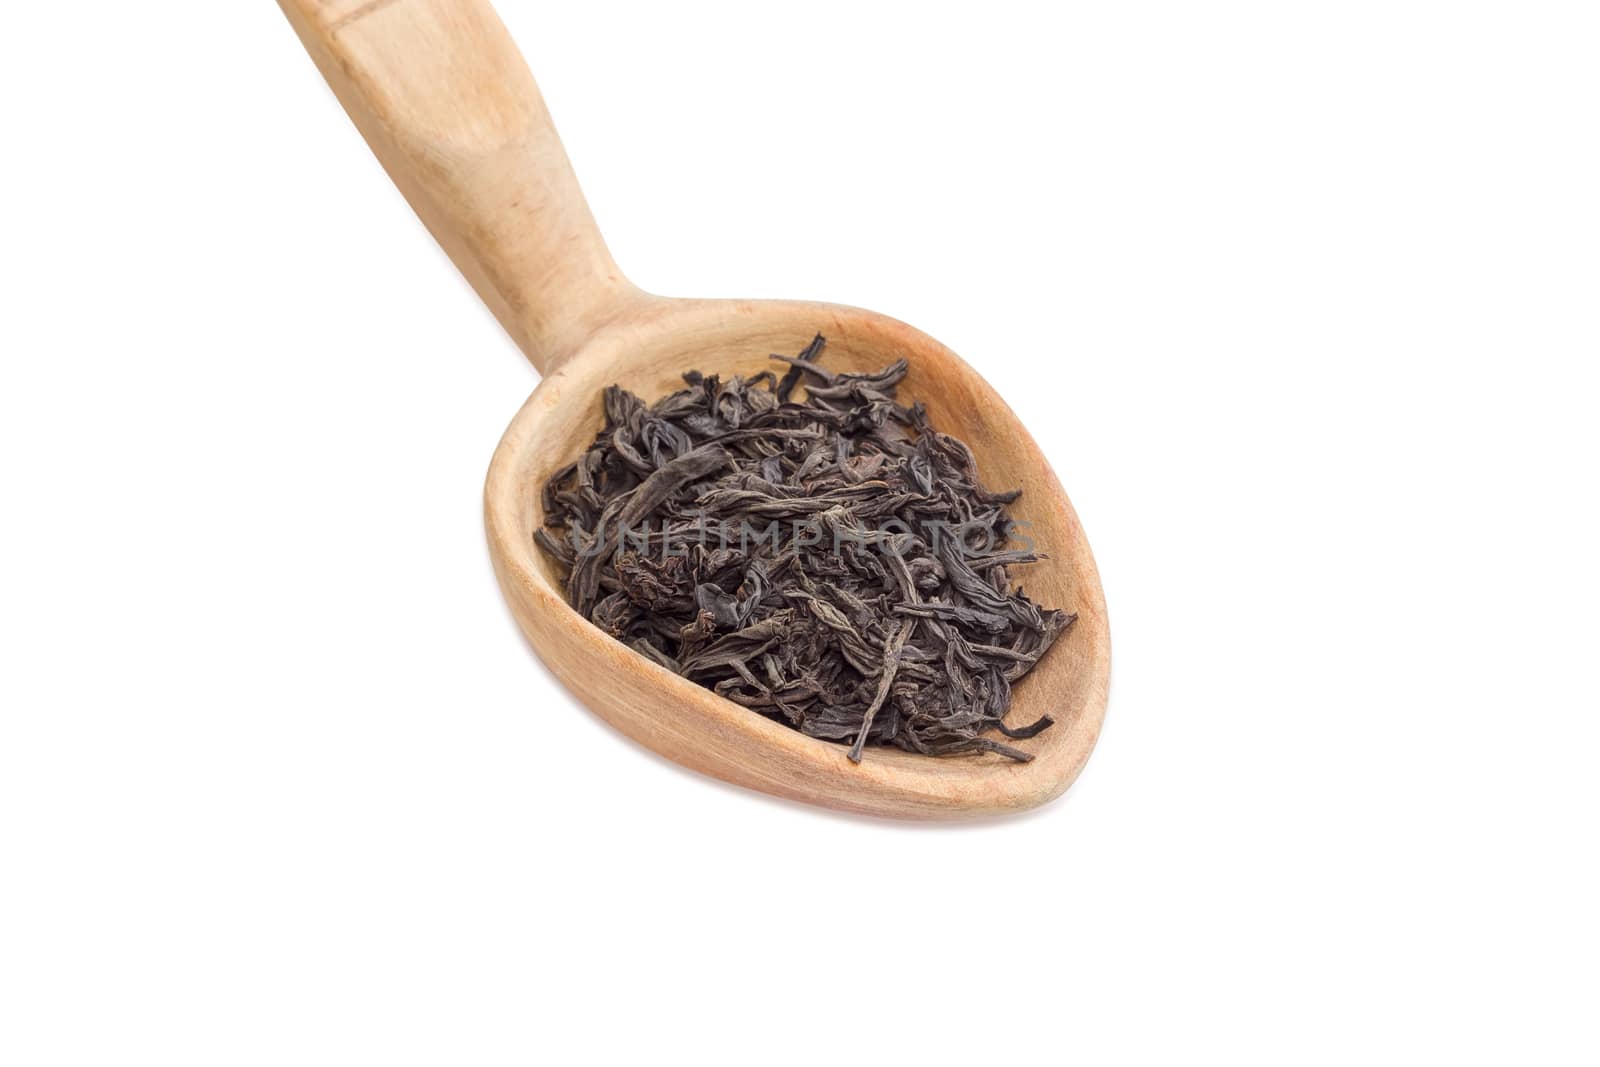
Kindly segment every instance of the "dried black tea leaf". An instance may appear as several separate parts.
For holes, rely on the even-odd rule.
[[[872,374],[834,372],[818,365],[826,343],[820,334],[798,356],[772,356],[787,369],[724,380],[690,371],[684,389],[649,405],[614,385],[603,392],[605,426],[585,455],[555,473],[543,489],[544,525],[535,540],[563,569],[572,606],[600,629],[665,668],[809,736],[840,743],[857,763],[868,743],[936,756],[988,751],[1026,762],[1032,756],[986,734],[992,730],[1013,741],[1033,737],[1053,723],[1048,715],[1020,727],[1005,723],[1013,687],[1073,624],[1077,616],[1039,607],[1011,584],[1010,569],[1042,558],[1030,549],[1008,548],[1016,527],[1006,509],[1020,494],[984,490],[968,446],[930,426],[923,405],[902,406],[894,396],[910,365],[902,359]]]

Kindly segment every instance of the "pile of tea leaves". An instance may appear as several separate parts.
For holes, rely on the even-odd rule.
[[[1048,716],[1020,726],[1005,722],[1013,688],[1077,617],[1037,606],[1010,583],[1009,569],[1042,558],[1030,549],[1008,547],[1017,530],[1006,509],[1020,495],[983,489],[969,448],[930,426],[923,405],[902,406],[894,396],[909,367],[902,359],[872,374],[834,373],[818,363],[826,343],[820,335],[796,357],[775,356],[788,370],[722,380],[690,371],[684,389],[649,405],[615,385],[603,391],[605,425],[588,452],[556,473],[542,490],[546,523],[535,539],[564,568],[571,605],[602,630],[665,668],[811,737],[850,745],[849,758],[859,762],[865,744],[890,745],[931,756],[991,751],[1024,762],[1032,756],[992,735],[1028,739],[1053,724]]]

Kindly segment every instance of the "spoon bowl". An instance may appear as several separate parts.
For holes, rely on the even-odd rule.
[[[408,201],[545,377],[515,416],[492,460],[485,492],[486,528],[496,575],[519,626],[551,672],[587,706],[637,742],[689,768],[767,793],[860,813],[915,818],[944,818],[1027,809],[1060,795],[1077,776],[1098,737],[1108,694],[1109,630],[1094,558],[1069,501],[1032,437],[988,384],[949,349],[909,325],[862,309],[808,302],[666,299],[642,293],[622,277],[601,240],[527,67],[492,10],[481,0],[279,0],[312,57]],[[900,357],[911,362],[901,399],[926,403],[932,424],[970,445],[985,485],[1023,491],[1010,511],[1046,559],[1015,574],[1035,601],[1077,613],[1078,621],[1015,689],[1010,722],[1029,722],[1048,712],[1056,724],[1031,739],[1011,742],[1034,758],[1023,764],[992,754],[936,758],[875,746],[855,765],[841,745],[810,738],[716,695],[633,652],[586,621],[567,603],[559,570],[534,544],[542,522],[541,489],[552,473],[587,449],[602,426],[601,390],[615,383],[648,400],[682,388],[685,370],[728,376],[772,369],[767,353],[798,353],[818,331],[827,337],[825,364],[832,371],[874,371]]]

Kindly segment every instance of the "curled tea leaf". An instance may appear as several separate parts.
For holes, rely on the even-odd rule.
[[[1029,753],[987,734],[1025,741],[1052,726],[1050,715],[1020,726],[1005,722],[1015,686],[1069,628],[1077,616],[1038,606],[1011,585],[1011,571],[1044,557],[1008,546],[1016,492],[993,493],[981,485],[970,448],[933,428],[922,405],[901,406],[894,394],[911,369],[902,359],[875,373],[845,373],[819,366],[826,342],[819,334],[798,356],[773,356],[786,370],[726,379],[688,371],[684,389],[649,404],[614,385],[601,396],[605,424],[589,451],[551,476],[540,495],[546,523],[534,540],[566,574],[569,599],[587,619],[646,658],[751,710],[816,738],[849,746],[848,758],[859,762],[867,745],[888,745],[934,757],[987,752],[1025,762]]]

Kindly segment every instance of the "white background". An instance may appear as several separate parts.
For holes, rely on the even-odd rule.
[[[0,413],[0,1061],[8,1065],[684,1062],[1596,1062],[1599,683],[1596,360],[1600,353],[1600,22],[1586,3],[561,4],[503,0],[620,264],[645,289],[671,294],[811,297],[864,305],[918,324],[980,368],[1034,431],[1074,499],[1097,551],[1114,629],[1113,697],[1101,746],[1069,796],[1036,814],[975,827],[913,828],[807,810],[716,784],[653,758],[578,707],[537,664],[502,606],[483,546],[479,492],[493,444],[536,377],[391,189],[271,3],[19,4],[0,36],[5,141]]]

